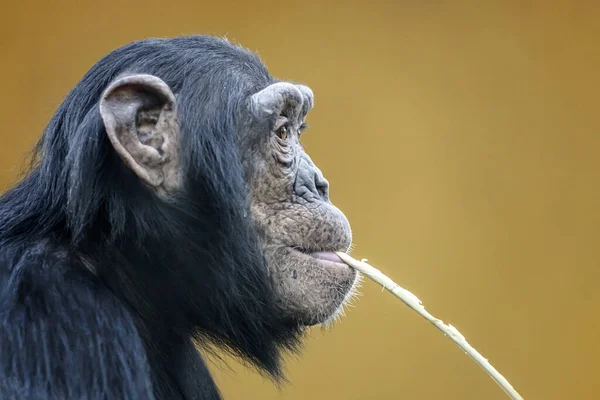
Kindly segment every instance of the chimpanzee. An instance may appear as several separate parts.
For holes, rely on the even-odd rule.
[[[220,348],[248,361],[277,382],[283,379],[281,358],[288,352],[297,353],[306,328],[333,320],[354,291],[360,276],[337,257],[335,251],[349,251],[352,233],[346,217],[330,202],[327,181],[300,144],[308,111],[313,107],[313,93],[306,85],[275,80],[255,54],[222,38],[201,35],[137,41],[111,52],[94,65],[67,96],[50,121],[35,149],[29,173],[0,198],[0,398],[5,399],[218,399],[222,398],[198,349]]]

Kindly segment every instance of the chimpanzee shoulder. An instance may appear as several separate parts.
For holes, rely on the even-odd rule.
[[[143,345],[131,316],[106,287],[91,277],[89,272],[76,266],[67,251],[47,240],[39,240],[28,245],[4,243],[0,255],[0,269],[2,278],[0,284],[0,390],[3,399],[32,399],[73,398],[84,399],[107,398],[139,398],[154,399],[150,370]]]

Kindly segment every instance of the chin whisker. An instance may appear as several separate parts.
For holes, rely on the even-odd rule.
[[[346,308],[355,308],[355,303],[362,294],[359,289],[361,288],[364,281],[363,275],[358,272],[357,273],[353,286],[346,294],[343,301],[340,305],[334,312],[334,313],[324,320],[320,325],[321,329],[325,331],[330,329],[344,317],[346,316]]]

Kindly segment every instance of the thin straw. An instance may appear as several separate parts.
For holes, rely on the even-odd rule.
[[[468,343],[463,335],[455,328],[451,325],[445,325],[443,321],[436,318],[426,311],[420,300],[413,294],[407,290],[401,287],[377,269],[366,263],[366,259],[359,261],[345,253],[337,252],[338,256],[348,265],[357,270],[385,288],[408,306],[430,322],[452,340],[484,370],[508,395],[513,400],[523,400],[522,396],[519,395],[505,378],[477,351]]]

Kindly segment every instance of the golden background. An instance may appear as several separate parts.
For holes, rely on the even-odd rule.
[[[67,92],[103,54],[136,39],[198,33],[224,35],[258,52],[274,75],[307,83],[315,91],[316,107],[307,120],[312,127],[305,137],[306,148],[331,182],[333,200],[349,216],[355,235],[355,257],[365,257],[419,297],[433,314],[456,326],[527,399],[600,399],[600,331],[598,319],[600,308],[600,182],[598,177],[600,141],[600,11],[593,1],[482,1],[478,2],[406,1],[321,2],[213,1],[112,1],[25,1],[3,4],[4,20],[0,31],[2,91],[0,115],[4,130],[0,150],[0,183],[4,189],[16,179],[28,151]],[[290,384],[280,389],[237,364],[214,366],[216,378],[227,399],[506,399],[504,393],[451,341],[376,285],[366,281],[361,299],[342,322],[328,333],[313,329],[302,358],[288,361]]]

